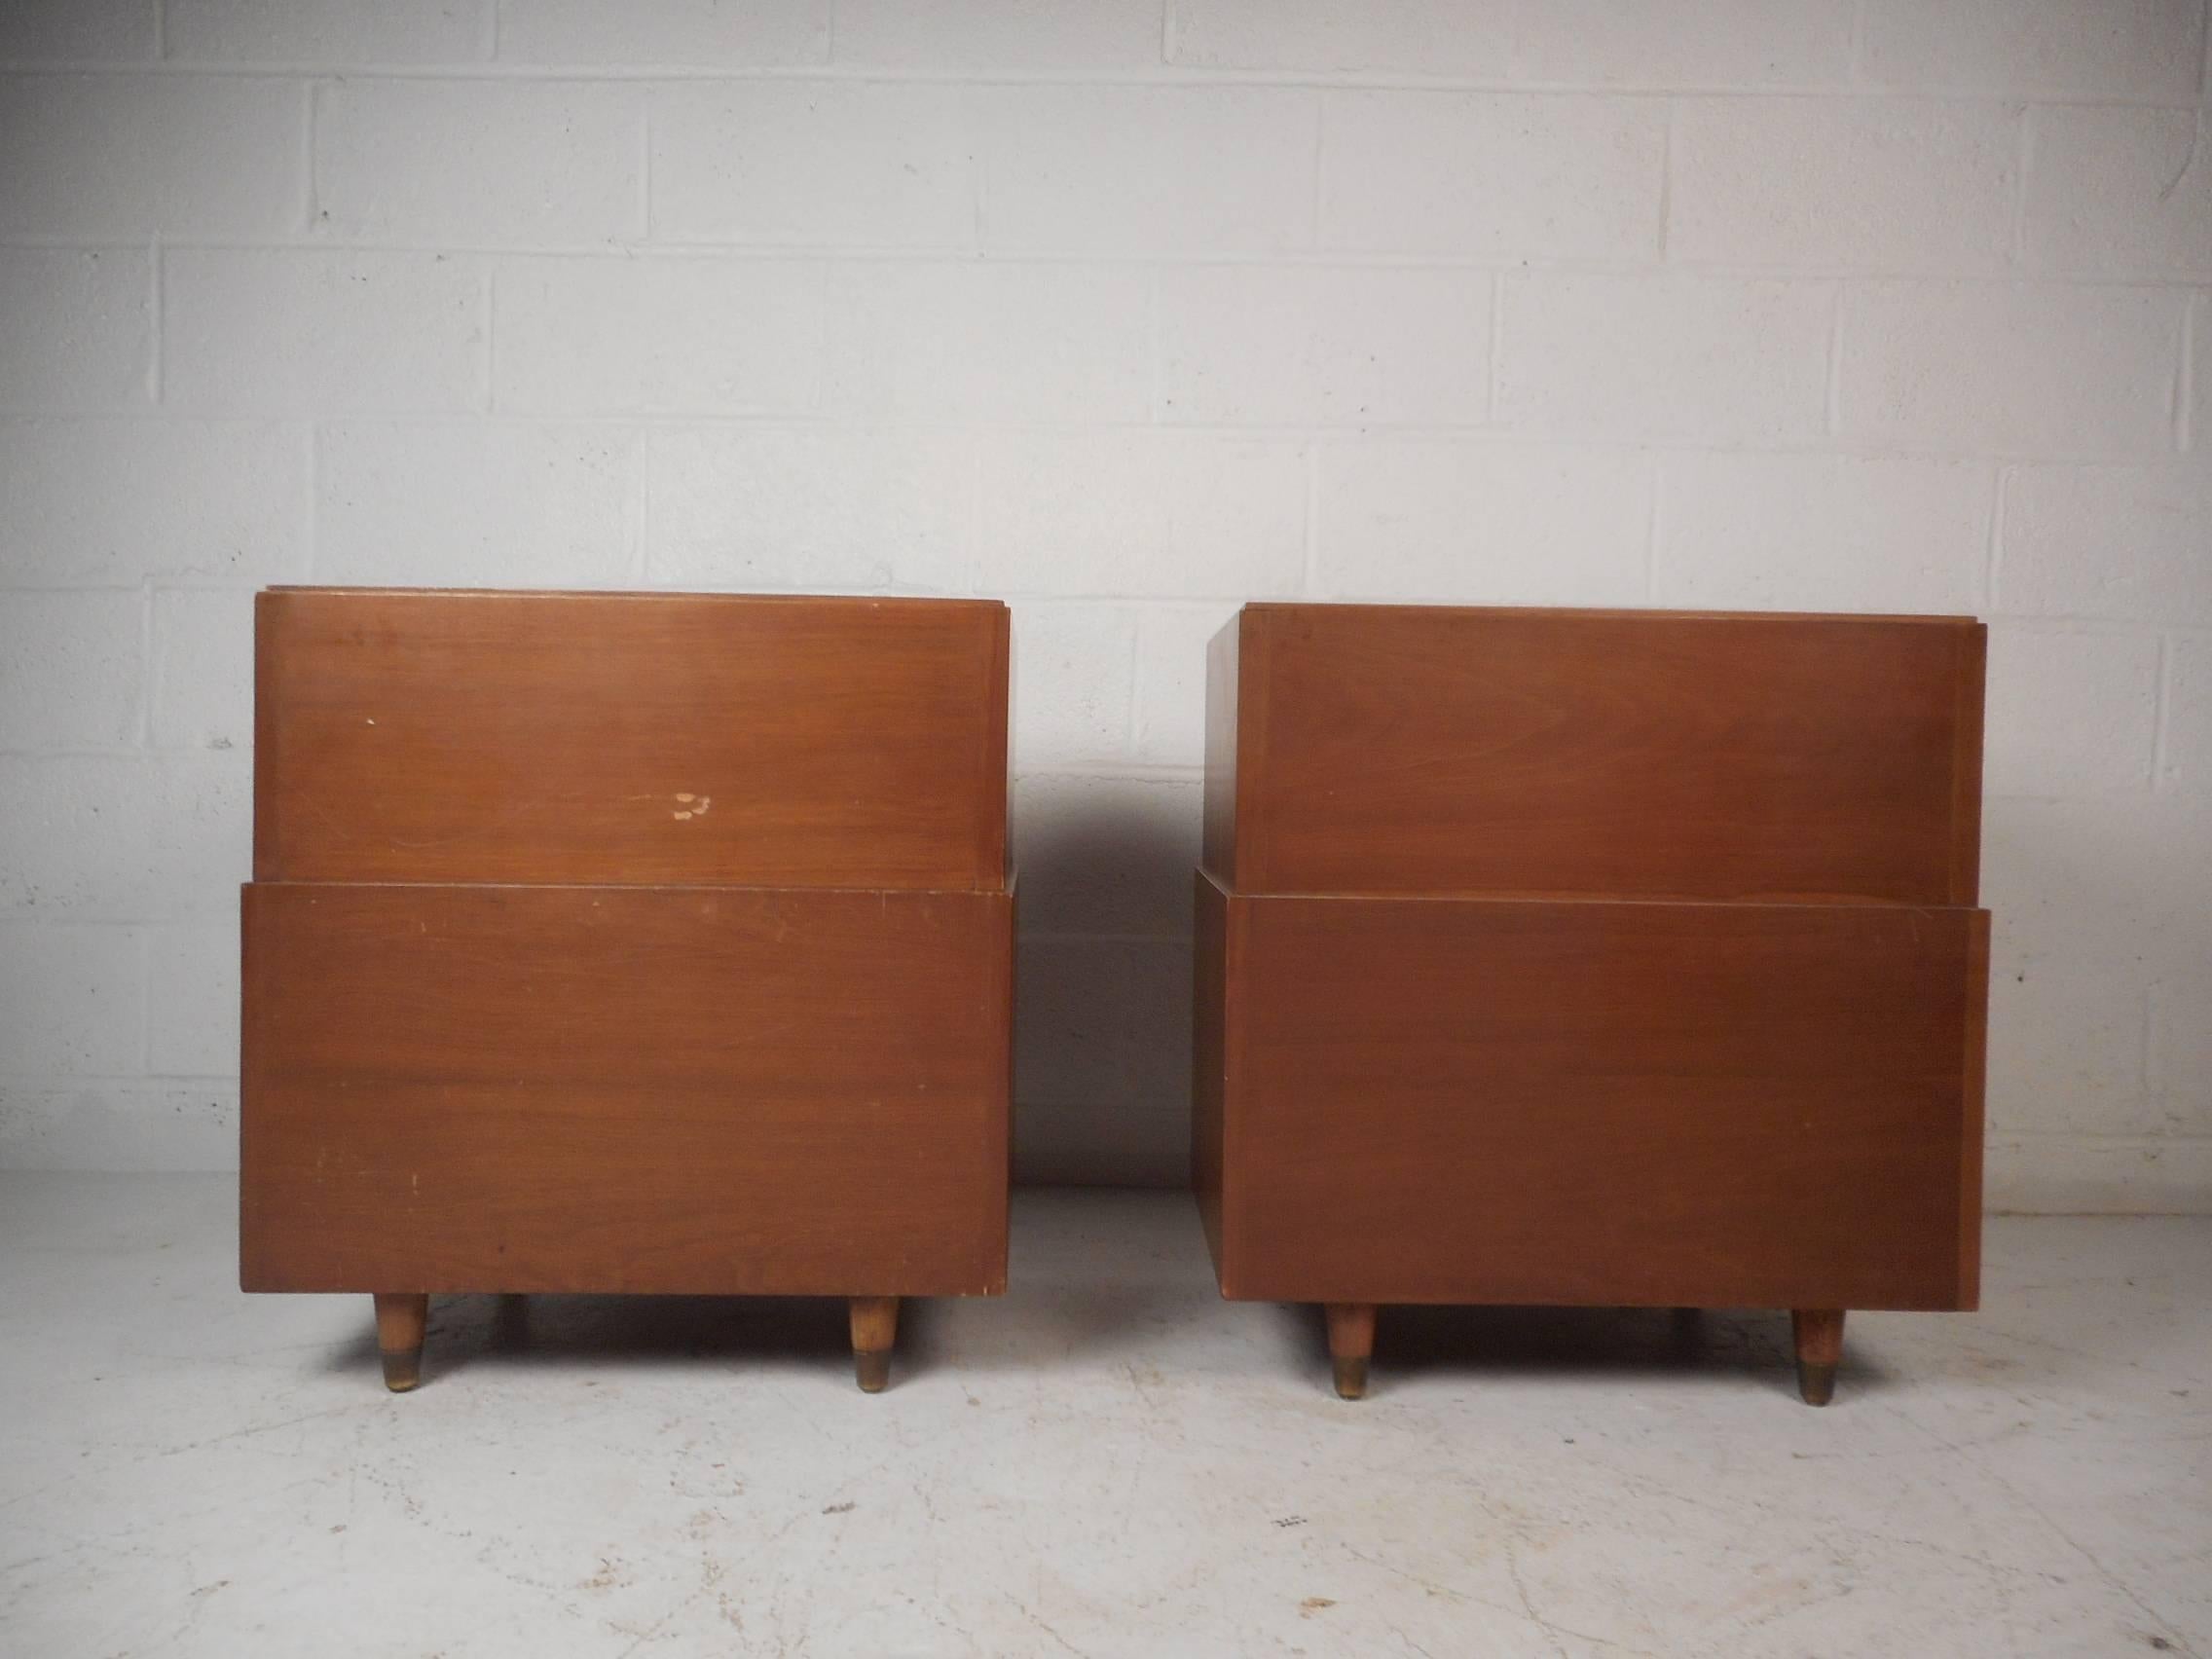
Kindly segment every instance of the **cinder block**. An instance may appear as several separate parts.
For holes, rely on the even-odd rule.
[[[0,153],[9,159],[0,180],[0,235],[119,240],[167,236],[271,238],[297,233],[305,224],[307,89],[278,79],[127,74],[123,75],[16,75],[0,80]]]
[[[137,922],[232,914],[250,866],[250,755],[240,752],[155,756],[0,756],[0,910],[75,921]]]
[[[2008,471],[1996,603],[2012,614],[2127,619],[2212,626],[2212,474],[2192,459],[2144,466],[2024,465]]]
[[[1014,70],[1142,69],[1156,67],[1161,58],[1161,0],[835,0],[834,58],[842,64],[951,70],[964,73]]]
[[[1136,720],[1132,754],[1138,761],[1151,765],[1199,767],[1203,765],[1207,644],[1235,611],[1235,604],[1191,608],[1148,605],[1139,616],[1135,675]]]
[[[1348,91],[1325,93],[1321,148],[1320,240],[1326,248],[1514,258],[1648,259],[1660,251],[1666,113],[1660,100],[1574,95]]]
[[[2162,1126],[2147,1090],[2144,1065],[2148,985],[2143,976],[2065,959],[2000,959],[1991,970],[1986,1113],[1991,1127],[2001,1133],[2053,1134],[2092,1128],[2101,1133],[2155,1133]]]
[[[479,247],[586,244],[641,237],[645,229],[644,91],[610,83],[343,80],[316,88],[314,230],[344,239]]]
[[[2179,800],[2212,806],[2212,637],[2181,635],[2169,639],[2164,692],[2163,745],[2157,774],[2157,789]]]
[[[161,591],[153,596],[152,740],[161,749],[250,750],[254,735],[253,705],[254,640],[252,591],[240,589]]]
[[[2191,388],[2184,416],[2184,444],[2200,460],[2212,460],[2212,292],[2200,292],[2194,297],[2190,326],[2192,349],[2189,380]]]
[[[1985,1164],[1986,1208],[1992,1213],[2156,1215],[2202,1213],[2204,1193],[2212,1190],[2212,1138],[2153,1138],[2111,1136],[2092,1131],[2060,1136],[1994,1136],[1988,1146]]]
[[[981,437],[974,523],[977,591],[990,594],[1260,598],[1296,594],[1304,577],[1306,465],[1304,447],[1293,441],[1122,430],[1069,434],[995,433]]]
[[[30,586],[135,585],[145,579],[293,580],[304,574],[308,444],[305,430],[276,425],[169,420],[74,419],[0,422],[0,500],[6,501],[5,559],[0,561],[0,584]]]
[[[1652,496],[1652,462],[1641,453],[1497,443],[1477,438],[1330,442],[1317,453],[1315,530],[1318,591],[1331,598],[1472,604],[1639,605],[1645,602]]]
[[[626,0],[612,7],[600,0],[500,0],[498,55],[502,61],[534,64],[674,67],[684,69],[735,69],[814,65],[826,61],[830,38],[830,0],[749,0],[737,6],[722,0]]]
[[[2002,269],[2010,260],[2020,113],[2001,103],[1823,97],[1697,97],[1677,101],[1672,150],[1667,244],[1670,258],[1736,265],[1962,272]]]
[[[1478,424],[1487,413],[1493,278],[1475,271],[1366,268],[1189,266],[1161,272],[1159,419],[1171,424],[1307,426],[1452,425]]]
[[[142,248],[77,249],[0,246],[0,408],[25,413],[141,409],[149,403],[152,280],[149,254]]]
[[[1683,608],[1954,613],[1982,608],[1995,484],[1989,463],[1922,458],[1704,453],[1670,455],[1662,460],[1655,599]]]
[[[2202,8],[2198,0],[1866,0],[1862,27],[1861,70],[1864,79],[1875,85],[2013,92],[2042,92],[2186,102],[2196,98],[2202,66]]]
[[[671,257],[518,259],[499,264],[495,284],[494,405],[503,412],[583,415],[764,413],[805,411],[818,401],[823,371],[825,294],[822,268],[809,263]]]
[[[1152,277],[1142,267],[1035,264],[862,262],[833,271],[826,411],[860,420],[974,418],[1091,424],[1142,422],[1149,418]]]
[[[2111,967],[2117,972],[2160,977],[2202,971],[2206,960],[2203,906],[2177,902],[2177,895],[2196,891],[2202,882],[2203,847],[2212,844],[2212,801],[2203,793],[2115,793],[2093,799],[2031,800],[1996,793],[1994,781],[1985,808],[1981,899],[1997,917],[1997,941],[2009,956]]]
[[[2187,296],[2156,289],[1925,282],[1852,283],[1844,298],[1838,363],[1839,424],[1848,436],[1880,442],[2046,457],[2162,453],[2171,448],[2173,399]]]
[[[927,84],[751,81],[740,83],[683,83],[655,90],[650,107],[652,235],[671,241],[826,246],[968,248],[977,242],[980,184],[974,96],[962,88]]]
[[[1023,937],[1015,963],[1021,993],[1015,1015],[1016,1178],[1165,1185],[1187,1168],[1189,1130],[1191,955],[1184,940]]]
[[[2155,637],[2064,631],[2004,623],[1990,628],[1984,780],[1989,794],[2063,800],[2146,793],[2150,786],[2157,703],[2158,645]]]
[[[488,330],[483,271],[475,261],[433,253],[177,249],[165,254],[164,400],[182,409],[211,413],[322,416],[476,409],[484,402]]]
[[[142,0],[15,0],[0,8],[0,61],[51,62],[145,61],[159,56],[156,12]]]
[[[1514,57],[1514,7],[1498,4],[1467,5],[1464,0],[1375,0],[1349,7],[1331,0],[1175,0],[1169,5],[1167,61],[1192,68],[1336,72],[1379,71],[1418,75],[1497,77],[1509,71]]]
[[[1312,242],[1317,95],[1309,91],[1285,89],[1035,86],[977,90],[979,149],[988,180],[983,240],[993,248],[1114,255],[1271,253],[1309,246]]]
[[[1201,786],[1198,780],[1049,774],[1018,778],[1014,791],[1013,836],[1019,872],[1019,925],[1030,935],[1112,935],[1182,940],[1192,924],[1192,871],[1199,857]]]
[[[1519,74],[1545,83],[1595,84],[1641,89],[1842,86],[1851,74],[1854,0],[1546,0],[1518,10]]]
[[[1013,619],[1013,750],[1016,771],[1126,759],[1130,724],[1136,611],[1124,606],[1015,603]]]
[[[592,587],[628,584],[636,572],[637,435],[622,425],[356,423],[331,425],[320,432],[315,486],[315,578],[320,581],[439,586]]]
[[[2212,1020],[2205,1016],[2212,1005],[2212,975],[2197,973],[2172,976],[2154,984],[2150,992],[2150,1034],[2148,1060],[2153,1106],[2160,1131],[2178,1135],[2212,1136]]]
[[[966,434],[920,431],[723,426],[651,431],[646,438],[646,566],[651,581],[683,587],[820,591],[967,593],[973,588],[969,534],[975,472],[973,443]]]
[[[1555,433],[1712,441],[1772,441],[1812,437],[1825,429],[1828,343],[1835,295],[1827,282],[1565,274],[1507,277],[1501,289],[1496,396],[1496,417],[1507,425]]]
[[[98,926],[55,926],[24,921],[0,921],[0,1051],[9,1072],[27,1077],[141,1075],[141,1036],[144,1026],[144,941],[135,929]]]
[[[1190,1185],[1190,1122],[1186,1096],[1165,1105],[1153,1101],[1126,1101],[1085,1107],[1026,1100],[1017,1095],[1013,1170],[1015,1186],[1077,1186],[1187,1190]]]
[[[163,1077],[237,1079],[240,1068],[240,958],[239,927],[235,917],[206,925],[153,928],[148,937],[146,1072]]]
[[[497,0],[164,0],[166,50],[170,58],[210,62],[268,62],[317,66],[463,63],[484,58],[491,36],[490,13]]]
[[[2201,142],[2199,111],[2082,105],[2042,107],[2030,110],[2031,159],[2024,207],[2023,242],[2029,262],[2052,269],[2117,277],[2212,278],[2212,155]]]
[[[0,1168],[55,1170],[162,1171],[236,1169],[238,1159],[238,1106],[235,1081],[209,1080],[195,1085],[100,1083],[67,1087],[30,1083],[0,1083]]]
[[[0,602],[0,750],[85,749],[136,745],[144,717],[144,598],[133,591],[18,592]]]

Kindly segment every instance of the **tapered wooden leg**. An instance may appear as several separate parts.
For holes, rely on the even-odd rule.
[[[898,1297],[854,1297],[849,1300],[850,1330],[858,1383],[863,1392],[881,1392],[888,1385],[891,1352],[895,1343],[900,1302]]]
[[[1791,1310],[1798,1382],[1802,1399],[1811,1406],[1824,1406],[1831,1401],[1840,1355],[1845,1311],[1840,1309],[1803,1309]]]
[[[387,1387],[394,1392],[410,1391],[419,1384],[428,1299],[425,1294],[402,1293],[377,1293],[374,1297],[379,1346]]]
[[[1346,1400],[1361,1399],[1366,1391],[1377,1311],[1375,1304],[1330,1304],[1326,1306],[1329,1346],[1332,1359],[1336,1393]]]

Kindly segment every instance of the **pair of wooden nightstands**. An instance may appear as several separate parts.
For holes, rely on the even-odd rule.
[[[1976,1292],[1986,914],[1975,906],[1982,630],[1966,621],[1254,605],[1216,640],[1209,666],[1204,863],[1198,874],[1194,1172],[1225,1296],[1325,1303],[1340,1393],[1362,1392],[1378,1303],[1440,1302],[1789,1307],[1807,1399],[1827,1398],[1845,1308],[1971,1308]],[[255,879],[245,888],[241,1279],[247,1290],[372,1291],[389,1384],[416,1382],[429,1292],[668,1292],[846,1296],[861,1385],[883,1386],[901,1297],[998,1293],[1005,1287],[1014,899],[1006,837],[1008,612],[987,602],[273,589],[258,606]]]

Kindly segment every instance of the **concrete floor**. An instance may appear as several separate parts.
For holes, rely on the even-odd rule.
[[[1371,1398],[1336,1402],[1312,1310],[1218,1302],[1191,1203],[1179,1195],[1039,1193],[1018,1199],[1012,1296],[911,1309],[892,1391],[871,1399],[853,1388],[838,1305],[644,1299],[436,1300],[423,1390],[391,1397],[380,1385],[366,1298],[243,1298],[234,1288],[234,1186],[228,1178],[0,1176],[0,1652],[48,1659],[122,1655],[1951,1655],[2212,1653],[2212,1219],[1993,1221],[1984,1313],[1853,1316],[1837,1404],[1819,1412],[1796,1403],[1779,1315],[1461,1309],[1384,1311]]]

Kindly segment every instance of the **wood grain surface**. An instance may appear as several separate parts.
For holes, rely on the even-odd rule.
[[[1252,604],[1214,641],[1208,678],[1205,865],[1236,891],[1575,895],[1972,904],[1976,901],[1984,629],[1971,619]]]
[[[1198,1165],[1225,1295],[1316,1301],[1960,1309],[1976,1301],[1987,913],[1964,907],[1254,896],[1228,893],[1209,877],[1201,888],[1199,998],[1221,997],[1219,1045],[1200,1041]]]
[[[999,889],[1005,876],[1008,612],[997,602],[277,588],[258,597],[255,874],[261,880],[682,883]]]
[[[894,1296],[997,1292],[1005,1283],[1012,894],[728,887],[255,884],[245,887],[241,1280],[247,1290],[681,1292]]]
[[[1229,900],[1225,891],[1202,869],[1196,873],[1191,1168],[1201,1222],[1218,1268],[1222,1258],[1222,1204],[1225,1162],[1235,1154],[1225,1143],[1227,1068],[1226,1025],[1230,1008],[1230,986],[1237,970],[1229,960],[1228,916]]]

